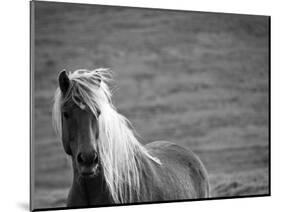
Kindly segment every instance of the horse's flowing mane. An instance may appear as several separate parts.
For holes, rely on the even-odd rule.
[[[140,194],[140,182],[142,167],[141,162],[143,158],[153,161],[160,164],[160,161],[156,158],[150,155],[147,151],[138,141],[130,127],[130,123],[125,117],[118,113],[111,100],[111,93],[107,84],[112,78],[108,69],[96,69],[91,71],[87,70],[77,70],[69,74],[71,85],[65,98],[64,99],[59,88],[56,91],[53,109],[53,124],[60,138],[62,133],[61,112],[61,105],[66,101],[72,98],[75,103],[79,105],[80,104],[77,100],[77,96],[81,97],[80,101],[87,105],[93,114],[97,117],[97,109],[101,110],[98,118],[99,134],[97,141],[98,152],[104,177],[111,195],[115,203],[123,203],[137,201]]]

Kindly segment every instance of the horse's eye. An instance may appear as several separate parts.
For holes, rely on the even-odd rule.
[[[99,117],[101,113],[101,112],[98,108],[97,110],[97,117]]]
[[[69,113],[65,112],[63,112],[63,117],[66,119],[70,118],[69,117]]]

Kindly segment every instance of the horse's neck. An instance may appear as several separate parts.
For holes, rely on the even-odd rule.
[[[68,205],[75,206],[79,206],[105,204],[109,204],[113,203],[108,191],[102,174],[99,174],[98,176],[91,178],[83,178],[79,177],[76,171],[74,170],[72,187],[69,194],[68,201]]]

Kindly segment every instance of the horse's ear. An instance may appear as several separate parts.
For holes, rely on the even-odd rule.
[[[59,85],[60,89],[63,94],[63,95],[67,95],[66,94],[70,86],[70,81],[67,74],[65,70],[64,70],[60,72],[59,75],[58,79],[59,81]]]

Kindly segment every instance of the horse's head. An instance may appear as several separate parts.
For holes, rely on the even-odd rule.
[[[61,98],[62,100],[60,105],[61,119],[61,136],[65,152],[72,157],[73,165],[75,170],[79,176],[88,177],[92,177],[97,175],[99,171],[99,157],[97,147],[97,140],[99,135],[98,124],[98,120],[99,112],[97,107],[96,109],[97,113],[93,113],[91,108],[87,107],[89,106],[83,102],[83,98],[79,96],[79,92],[76,92],[73,96],[73,89],[75,89],[74,85],[75,81],[70,80],[66,72],[62,71],[59,75],[59,87],[61,94]]]
[[[92,70],[77,70],[68,75],[64,70],[59,75],[59,87],[56,92],[54,101],[53,112],[53,123],[56,130],[62,141],[65,152],[72,157],[74,172],[74,176],[93,177],[97,176],[103,177],[112,196],[116,203],[132,201],[133,193],[139,193],[140,185],[139,173],[140,161],[144,158],[148,158],[160,164],[159,160],[150,155],[147,151],[138,141],[130,127],[130,123],[125,117],[118,113],[112,103],[111,94],[109,87],[112,77],[110,70],[102,68]]]

